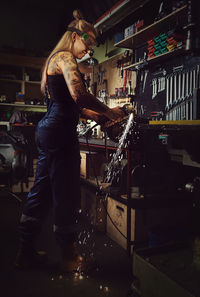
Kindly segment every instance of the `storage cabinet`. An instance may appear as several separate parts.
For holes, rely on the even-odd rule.
[[[115,44],[116,47],[128,48],[133,50],[133,53],[145,43],[161,33],[166,32],[175,27],[178,26],[180,27],[186,24],[187,20],[187,5],[185,5],[178,9],[177,9],[166,16],[143,28],[139,31],[116,43]],[[143,55],[143,59],[132,64],[128,66],[124,67],[124,69],[130,69],[132,70],[142,66],[146,62],[150,63],[154,63],[163,59],[167,59],[180,54],[183,53],[183,46],[174,48],[176,49],[168,51],[167,52],[156,56],[152,58],[148,58]]]
[[[16,93],[21,92],[24,96],[24,101],[36,99],[41,100],[42,96],[40,89],[41,69],[43,65],[45,60],[44,58],[40,58],[24,56],[20,56],[2,53],[0,53],[0,99],[1,103],[12,103],[16,101]]]
[[[13,111],[18,110],[29,112],[46,112],[46,107],[43,103],[43,97],[41,93],[40,86],[41,69],[44,63],[45,59],[41,58],[29,57],[0,53],[0,102],[1,112],[0,116],[2,121],[9,121],[9,117]]]
[[[0,66],[0,68],[0,99],[2,103],[12,103],[16,101],[17,101],[17,93],[21,93],[24,95],[24,99],[25,101],[29,100],[30,101],[34,99],[41,99],[42,95],[40,89],[40,81],[39,79],[34,81],[29,80],[29,77],[27,73],[24,72],[26,71],[24,68],[20,69],[20,67],[19,66],[19,70],[21,70],[21,75],[19,77],[18,74],[14,74],[16,69],[17,68],[13,69],[10,67],[6,70],[11,74],[4,74],[6,71],[4,66],[2,70]],[[6,77],[10,77],[11,78],[6,78]]]

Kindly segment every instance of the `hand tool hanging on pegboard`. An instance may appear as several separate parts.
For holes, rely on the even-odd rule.
[[[129,71],[128,86],[128,94],[131,95],[133,94],[132,83],[132,71]]]
[[[166,80],[166,107],[165,108],[167,112],[169,109],[169,75],[167,75]],[[168,119],[168,113],[167,115],[167,121]]]
[[[121,77],[121,60],[118,60],[117,62],[118,76]]]
[[[165,108],[166,112],[166,120],[191,120],[199,118],[199,91],[197,91],[199,88],[199,64],[197,66],[187,69],[169,74],[166,78],[166,104]]]
[[[124,74],[123,65],[124,65],[122,60],[121,62],[120,75],[121,78],[123,78]]]
[[[129,81],[130,71],[131,70],[124,70],[123,79],[123,92],[125,95],[126,91],[127,81]]]
[[[98,69],[98,85],[101,85],[102,81],[102,76],[103,72],[102,74],[101,66],[99,66]]]
[[[148,70],[145,70],[144,72],[143,85],[142,90],[143,94],[146,86],[147,77],[148,73]]]

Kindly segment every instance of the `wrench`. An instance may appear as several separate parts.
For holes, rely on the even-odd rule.
[[[173,104],[176,104],[177,102],[177,75],[175,72],[174,77],[174,99]]]
[[[190,88],[189,97],[192,97],[193,93],[193,72],[191,69],[190,74]]]
[[[185,120],[186,118],[186,105],[187,101],[186,100],[183,104],[183,118],[181,119]]]
[[[163,78],[163,90],[165,90],[166,86],[166,80],[164,76]]]
[[[178,110],[178,120],[182,119],[181,118],[181,105],[179,103]]]
[[[181,100],[181,73],[179,73],[178,76],[178,102],[182,101]]]
[[[165,106],[166,110],[169,110],[169,76],[167,76],[166,79],[166,108]]]
[[[156,79],[153,79],[152,82],[153,88],[152,99],[154,99],[156,95]]]
[[[189,73],[187,70],[186,75],[186,89],[185,98],[183,99],[188,99],[189,95]]]
[[[194,119],[193,118],[193,102],[194,101],[190,100],[190,120]]]
[[[193,69],[193,92],[196,87],[196,69]]]
[[[143,87],[142,92],[144,93],[146,82],[147,74],[148,72],[149,71],[145,70],[143,82]]]
[[[171,75],[170,78],[170,92],[169,107],[173,106],[172,105],[173,99],[173,75]]]
[[[182,93],[181,100],[183,101],[185,98],[185,72],[183,72],[182,75]]]
[[[161,78],[159,76],[158,81],[158,94],[161,90]]]

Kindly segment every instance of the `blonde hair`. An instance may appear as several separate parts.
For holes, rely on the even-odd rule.
[[[49,59],[55,52],[64,50],[71,51],[72,49],[73,42],[72,41],[72,33],[74,33],[70,31],[66,31],[61,38],[55,47],[47,58],[43,68],[42,70],[41,89],[42,93],[45,94],[45,88],[47,77],[47,66]],[[95,36],[96,37],[97,36],[97,32],[92,24],[89,23],[83,19],[83,16],[80,10],[75,10],[73,13],[74,20],[67,26],[69,27],[73,27],[83,32],[92,32]]]

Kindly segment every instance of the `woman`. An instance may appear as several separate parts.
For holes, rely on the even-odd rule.
[[[76,237],[80,229],[78,221],[78,211],[80,208],[80,157],[79,144],[76,130],[80,112],[84,116],[98,122],[102,117],[114,120],[124,115],[120,108],[111,109],[102,103],[91,94],[87,92],[77,65],[76,58],[80,59],[92,49],[96,41],[96,32],[94,26],[83,20],[79,11],[75,11],[73,15],[75,18],[69,25],[65,33],[48,58],[44,67],[41,84],[41,89],[48,99],[47,107],[47,113],[39,123],[36,131],[38,151],[38,158],[36,174],[34,185],[29,193],[23,209],[19,227],[21,245],[19,251],[16,261],[16,266],[21,267],[28,267],[33,265],[37,261],[38,257],[34,247],[35,240],[40,230],[42,221],[43,221],[52,201],[53,204],[53,214],[55,238],[61,248],[63,259],[64,269],[68,271],[76,270],[80,265],[84,265],[85,261],[80,255],[76,247]]]

